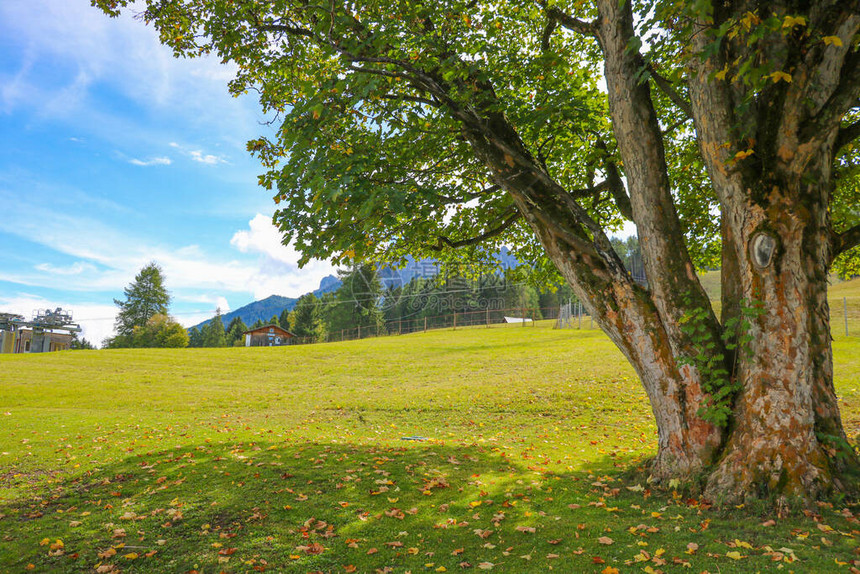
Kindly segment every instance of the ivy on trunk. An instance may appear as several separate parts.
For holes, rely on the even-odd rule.
[[[484,259],[502,245],[514,246],[521,260],[536,261],[536,273],[560,273],[637,371],[650,400],[660,433],[652,474],[658,480],[701,478],[709,496],[723,500],[796,495],[809,500],[850,486],[842,479],[858,464],[842,428],[834,387],[826,281],[833,266],[856,266],[860,236],[858,157],[860,74],[860,4],[855,1],[667,1],[595,0],[572,3],[542,1],[343,2],[336,0],[148,0],[141,16],[179,56],[215,55],[236,65],[233,93],[255,90],[278,131],[248,144],[267,169],[259,181],[282,207],[273,220],[305,257],[368,261],[427,255],[446,261]],[[649,287],[634,283],[607,237],[628,222],[636,224]],[[697,268],[721,265],[723,270],[722,311],[718,318],[697,276]],[[113,16],[128,3],[124,0],[92,0]]]

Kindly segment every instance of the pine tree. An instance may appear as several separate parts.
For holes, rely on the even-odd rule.
[[[293,311],[288,317],[293,329],[291,332],[298,337],[311,337],[316,335],[317,308],[319,301],[317,297],[311,293],[309,293],[300,297]]]
[[[203,337],[200,329],[195,326],[190,329],[189,334],[189,347],[203,347]]]
[[[133,335],[135,327],[143,328],[152,317],[157,314],[167,315],[170,301],[170,296],[164,284],[164,280],[161,268],[153,261],[141,269],[131,284],[124,291],[125,301],[114,299],[114,303],[119,307],[115,328],[119,338],[125,338]]]
[[[202,328],[203,347],[223,347],[227,346],[227,341],[225,329],[221,317],[221,313],[220,308],[216,310],[216,315]]]
[[[290,325],[289,316],[290,312],[288,309],[284,309],[280,315],[278,319],[278,323],[282,329],[286,331],[290,331]]]
[[[226,340],[227,346],[241,346],[242,342],[243,333],[248,330],[248,329],[241,317],[237,316],[232,319],[227,328]]]

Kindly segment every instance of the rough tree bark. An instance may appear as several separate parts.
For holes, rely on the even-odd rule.
[[[714,78],[733,59],[748,55],[749,47],[740,42],[726,42],[719,53],[697,60],[691,73],[690,92],[701,152],[722,206],[725,278],[732,280],[723,296],[724,313],[737,316],[741,302],[759,307],[763,312],[751,320],[750,342],[737,351],[738,378],[743,387],[735,403],[731,434],[708,479],[707,492],[714,497],[743,498],[748,496],[793,495],[808,499],[846,487],[839,478],[842,471],[858,462],[846,442],[834,391],[827,294],[828,269],[834,257],[828,207],[832,190],[832,165],[840,118],[849,108],[851,98],[857,98],[856,54],[820,46],[805,54],[793,53],[788,42],[797,40],[783,35],[774,41],[782,41],[793,72],[791,85],[767,87],[753,106],[741,106],[749,96],[738,86]],[[860,18],[844,3],[822,2],[808,13],[809,24],[845,37],[846,46],[857,31]],[[703,20],[693,45],[703,52],[711,39],[704,32],[711,23]],[[717,11],[716,19],[736,15]],[[817,123],[821,129],[813,133],[807,127]]]

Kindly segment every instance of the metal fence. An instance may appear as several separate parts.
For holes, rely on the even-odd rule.
[[[860,297],[842,297],[840,298],[831,298],[829,302],[830,312],[831,333],[834,339],[838,339],[842,337],[855,337],[860,336]]]
[[[432,330],[449,329],[505,327],[516,328],[557,327],[560,307],[541,308],[520,307],[516,308],[463,311],[420,317],[402,318],[386,321],[383,325],[358,327],[328,333],[323,336],[296,338],[291,339],[291,344],[304,344],[355,340],[359,339],[424,332]],[[596,322],[580,307],[578,317],[575,312],[573,328],[598,329]]]
[[[324,336],[293,338],[290,344],[303,344],[344,341],[447,329],[506,327],[511,328],[557,327],[577,329],[599,329],[598,325],[577,301],[560,307],[536,308],[525,307],[501,309],[490,309],[456,312],[429,316],[401,318],[375,326],[356,327],[328,333]],[[831,333],[834,339],[860,336],[860,297],[842,297],[830,299]]]

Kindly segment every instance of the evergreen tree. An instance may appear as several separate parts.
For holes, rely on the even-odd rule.
[[[117,339],[121,339],[132,335],[135,327],[144,327],[149,319],[158,314],[167,315],[170,301],[170,296],[164,284],[164,280],[161,268],[153,261],[141,269],[131,284],[124,291],[125,301],[114,299],[114,303],[119,307],[115,328],[118,335]]]
[[[317,308],[319,301],[314,294],[308,293],[300,297],[294,309],[289,315],[289,321],[292,326],[292,332],[297,338],[312,337],[316,335]]]
[[[226,340],[227,346],[241,346],[244,344],[243,337],[243,333],[249,329],[247,327],[239,315],[232,319],[227,328]]]
[[[77,333],[74,333],[70,345],[70,350],[92,350],[96,347],[85,338],[79,338]]]
[[[203,337],[201,331],[195,325],[189,332],[189,347],[203,347]]]
[[[336,336],[343,331],[361,328],[363,334],[377,334],[384,325],[384,316],[379,307],[382,289],[375,267],[369,264],[362,264],[345,271],[339,271],[338,276],[342,283],[341,287],[333,294],[326,294],[323,299],[324,303],[320,308],[318,329],[321,329],[320,335],[324,337],[326,332]]]
[[[285,331],[290,331],[290,323],[289,318],[290,310],[284,309],[280,315],[278,319],[278,323],[282,329],[287,330]]]
[[[227,341],[225,329],[221,317],[221,313],[220,308],[216,310],[216,315],[202,328],[203,347],[222,347],[227,346]]]

